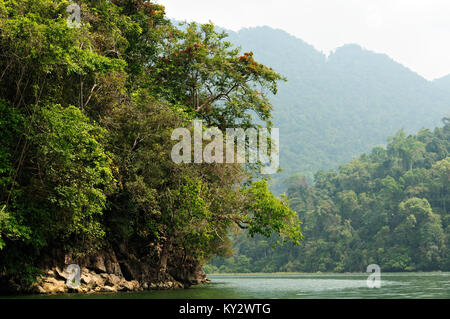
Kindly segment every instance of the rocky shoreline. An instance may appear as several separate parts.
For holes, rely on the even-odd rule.
[[[125,247],[114,249],[110,248],[102,250],[92,255],[81,258],[75,258],[69,254],[64,254],[59,250],[55,250],[43,257],[41,263],[38,267],[43,272],[32,285],[24,287],[11,279],[0,283],[1,292],[5,294],[56,294],[79,293],[89,294],[98,293],[139,292],[153,290],[184,289],[194,285],[209,282],[204,271],[199,263],[185,256],[181,259],[180,251],[171,251],[165,268],[162,272],[159,263],[160,257],[158,253],[146,255],[138,258]],[[80,284],[74,288],[68,287],[67,282],[70,275],[66,270],[70,264],[78,265],[80,272]]]
[[[70,288],[67,284],[67,280],[69,275],[58,267],[51,268],[33,285],[29,291],[30,293],[41,294],[79,293],[106,293],[129,292],[140,292],[148,290],[157,290],[178,289],[185,288],[184,284],[173,279],[159,282],[147,282],[141,283],[136,280],[127,280],[123,277],[114,274],[102,273],[98,273],[85,267],[81,268],[81,279],[79,288]]]

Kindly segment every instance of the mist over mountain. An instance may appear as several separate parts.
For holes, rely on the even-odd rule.
[[[442,89],[448,91],[446,92],[450,92],[450,74],[440,78],[433,81],[434,84]]]
[[[274,105],[274,125],[280,129],[280,160],[283,171],[275,177],[274,191],[281,191],[285,189],[284,180],[290,175],[299,173],[311,178],[317,170],[334,168],[369,150],[374,146],[386,144],[387,138],[402,128],[410,135],[422,128],[433,128],[441,123],[441,119],[450,114],[450,76],[431,82],[385,55],[366,50],[355,44],[344,45],[327,56],[303,41],[281,30],[276,30],[269,27],[256,27],[239,30],[239,32],[227,31],[231,42],[242,47],[243,52],[252,51],[258,61],[272,67],[287,78],[288,82],[280,84],[278,94],[272,98]]]

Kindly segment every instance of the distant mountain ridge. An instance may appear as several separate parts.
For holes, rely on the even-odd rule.
[[[227,31],[231,42],[242,47],[243,52],[252,51],[258,61],[272,67],[278,72],[287,77],[288,83],[280,83],[279,92],[272,100],[275,106],[274,113],[274,125],[280,129],[280,159],[283,172],[275,177],[276,183],[274,189],[279,192],[285,189],[283,182],[290,174],[300,173],[311,178],[315,171],[332,169],[371,149],[372,147],[385,144],[388,137],[393,135],[402,127],[409,135],[423,128],[433,128],[441,124],[441,118],[450,115],[450,76],[431,82],[385,55],[368,51],[355,44],[344,45],[327,56],[310,45],[284,31],[267,27],[244,28],[238,32]]]

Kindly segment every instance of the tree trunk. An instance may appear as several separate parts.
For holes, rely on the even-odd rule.
[[[171,246],[172,246],[170,242],[165,242],[162,247],[159,264],[159,274],[162,275],[166,273],[167,271],[167,264],[171,248]]]

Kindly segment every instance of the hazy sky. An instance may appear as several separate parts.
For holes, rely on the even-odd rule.
[[[158,0],[159,3],[165,6],[168,17],[188,21],[206,22],[210,20],[217,25],[236,31],[244,27],[268,25],[274,28],[282,29],[295,36],[302,39],[325,53],[347,43],[356,43],[370,50],[386,54],[429,80],[444,76],[450,73],[450,0],[444,0],[189,0]]]

